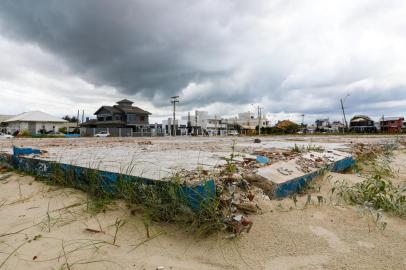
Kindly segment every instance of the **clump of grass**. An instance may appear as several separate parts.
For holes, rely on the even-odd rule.
[[[143,212],[143,221],[147,234],[147,238],[149,235],[149,229],[151,222],[174,222],[180,224],[189,225],[192,230],[202,234],[206,234],[220,229],[223,225],[218,196],[202,198],[198,209],[192,209],[188,201],[190,199],[184,191],[179,179],[173,178],[167,182],[157,181],[153,183],[145,183],[128,179],[127,177],[124,177],[117,182],[117,193],[119,197],[124,199],[130,203],[141,206]]]
[[[307,152],[311,152],[309,151],[316,152],[324,152],[325,150],[322,146],[312,145],[311,144],[306,147]]]
[[[304,148],[299,146],[299,145],[296,144],[292,147],[291,147],[290,151],[293,153],[300,153],[304,152]]]
[[[239,156],[236,154],[235,153],[236,144],[236,140],[233,140],[231,148],[231,153],[229,157],[225,157],[224,160],[225,160],[227,164],[226,167],[226,171],[230,173],[233,173],[237,171],[237,167],[235,163],[235,157]]]
[[[353,168],[354,171],[371,177],[380,176],[383,178],[391,178],[395,177],[395,173],[390,166],[395,150],[398,149],[399,144],[382,144],[372,145],[356,144],[352,150],[354,159],[355,158],[356,162]]]
[[[308,152],[324,152],[325,150],[323,147],[315,145],[309,144],[309,145],[305,147],[306,146],[300,146],[296,144],[294,146],[290,148],[290,152],[298,154]]]
[[[368,146],[362,144],[356,146],[354,153],[357,160],[355,168],[365,180],[352,186],[344,182],[336,182],[332,189],[332,193],[337,194],[339,198],[349,203],[354,204],[361,205],[368,209],[370,213],[377,217],[376,220],[380,221],[381,210],[402,217],[406,217],[406,186],[396,185],[390,180],[396,177],[396,173],[390,165],[393,152],[399,147],[395,144],[389,144]]]
[[[113,202],[113,194],[105,189],[105,184],[98,170],[92,169],[86,171],[86,175],[88,188],[86,191],[87,195],[87,207],[90,212],[96,214],[100,212],[105,211],[109,205]]]
[[[398,144],[393,144],[389,143],[383,144],[377,144],[373,145],[369,144],[364,144],[360,143],[353,146],[352,151],[353,156],[357,162],[355,166],[360,167],[363,165],[368,165],[369,162],[374,161],[380,158],[390,159],[393,155],[393,152],[398,148]]]
[[[87,209],[90,213],[95,214],[106,210],[109,204],[113,203],[113,197],[112,193],[107,191],[105,186],[103,177],[98,169],[84,169],[79,172],[73,168],[64,166],[56,163],[52,163],[50,171],[47,177],[41,177],[35,176],[38,178],[45,181],[47,184],[75,188],[86,192],[87,197],[86,201]]]
[[[113,240],[113,243],[111,244],[115,245],[116,243],[116,241],[119,229],[125,225],[126,224],[126,220],[122,220],[117,218],[114,224],[112,225],[115,229]]]
[[[345,201],[353,204],[362,205],[367,205],[377,210],[381,209],[386,212],[389,212],[402,217],[406,217],[406,195],[405,197],[406,187],[396,186],[388,179],[384,179],[379,176],[371,177],[361,182],[351,186],[343,182],[336,184],[332,193],[336,192],[337,195]]]

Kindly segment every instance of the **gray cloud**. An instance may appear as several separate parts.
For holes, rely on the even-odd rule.
[[[405,77],[406,55],[404,51],[406,40],[404,16],[401,11],[406,8],[403,1],[362,0],[358,1],[312,1],[290,0],[257,1],[205,0],[192,2],[188,0],[175,1],[163,0],[150,1],[132,0],[71,0],[67,1],[51,0],[2,0],[0,4],[0,24],[3,36],[20,43],[35,44],[43,50],[62,60],[69,70],[64,72],[81,78],[96,87],[110,87],[117,90],[119,94],[136,96],[149,101],[156,107],[168,106],[168,97],[174,94],[181,94],[183,110],[217,104],[246,105],[252,103],[260,103],[270,112],[304,113],[309,114],[337,114],[339,98],[351,93],[347,106],[350,113],[365,112],[378,114],[385,113],[402,113],[406,104]],[[229,113],[230,106],[217,105],[216,110],[221,113]],[[232,114],[240,109],[235,105]]]

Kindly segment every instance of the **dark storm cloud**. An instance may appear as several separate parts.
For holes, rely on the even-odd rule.
[[[220,62],[215,57],[225,52],[221,29],[212,29],[206,26],[205,17],[209,18],[212,14],[201,12],[191,5],[186,5],[187,1],[125,1],[96,0],[84,1],[80,0],[66,1],[11,1],[0,2],[1,18],[5,32],[8,36],[26,42],[33,42],[68,62],[73,72],[80,74],[86,79],[95,84],[107,84],[118,88],[125,93],[140,93],[151,98],[157,91],[168,96],[179,91],[191,81],[201,81],[206,79],[227,76],[233,67],[227,66]],[[193,18],[198,12],[201,18]]]
[[[183,110],[213,104],[246,105],[252,103],[262,103],[266,111],[329,114],[339,111],[338,100],[349,93],[348,110],[354,112],[377,110],[389,112],[393,109],[399,113],[406,102],[405,77],[406,56],[404,52],[405,42],[404,2],[399,0],[382,1],[374,0],[349,1],[293,0],[254,1],[230,0],[173,1],[109,0],[2,0],[0,4],[0,23],[1,35],[19,43],[36,44],[43,50],[62,60],[68,67],[72,76],[77,76],[98,87],[106,86],[118,90],[119,94],[140,97],[150,101],[157,107],[167,105],[169,95],[181,94]],[[221,114],[231,107],[218,105]]]

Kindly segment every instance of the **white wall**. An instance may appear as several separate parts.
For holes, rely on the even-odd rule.
[[[52,122],[36,122],[35,125],[35,129],[38,134],[40,129],[41,131],[44,127],[46,131],[51,131],[53,130],[58,131],[59,128],[66,127],[68,123]],[[10,132],[13,133],[18,130],[22,131],[24,130],[28,130],[29,126],[28,122],[10,122],[12,123],[8,123],[8,127],[7,127]]]

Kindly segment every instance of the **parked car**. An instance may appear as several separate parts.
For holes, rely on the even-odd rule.
[[[110,136],[109,132],[105,131],[102,131],[94,135],[94,137],[109,137]]]
[[[15,137],[13,136],[8,134],[0,133],[0,139],[10,139]]]
[[[237,136],[238,135],[238,131],[236,130],[229,130],[228,133],[229,136]]]

